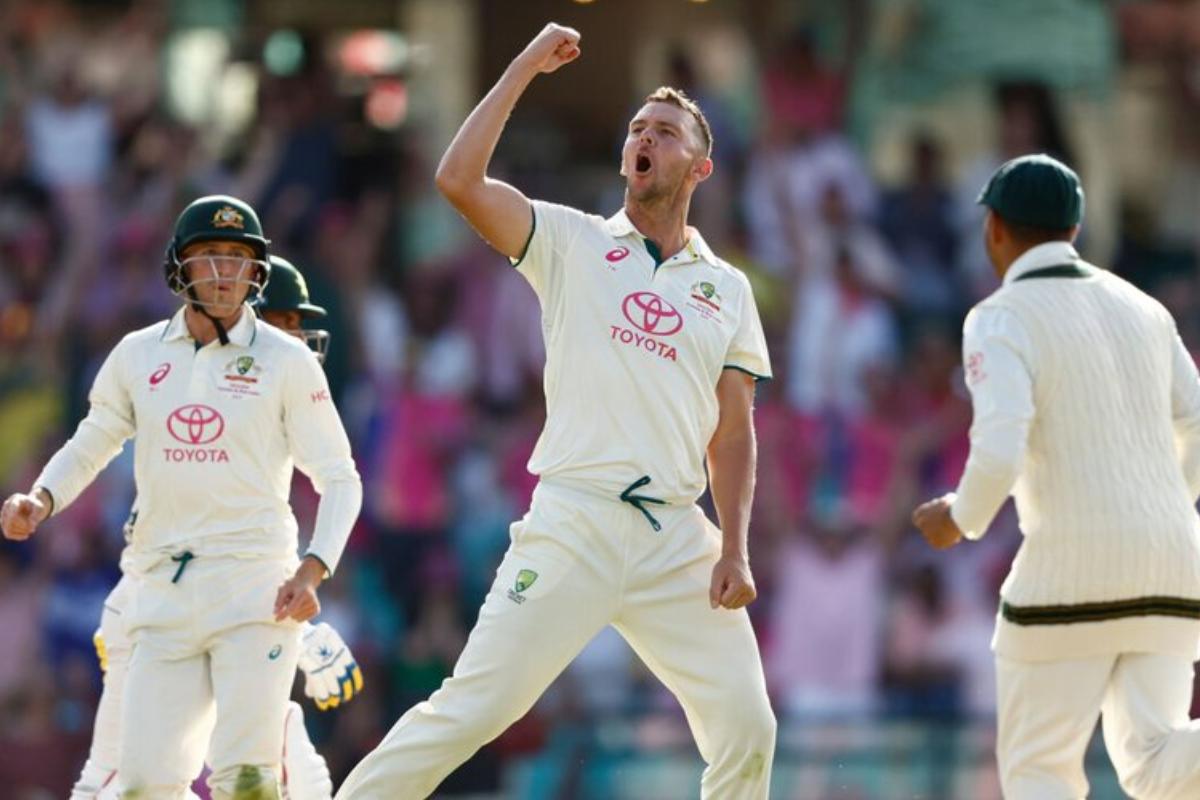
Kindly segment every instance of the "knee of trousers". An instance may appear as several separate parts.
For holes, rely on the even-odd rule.
[[[190,788],[190,784],[173,787],[160,786],[156,787],[147,787],[134,784],[125,784],[124,789],[113,783],[94,796],[99,800],[114,800],[119,797],[123,800],[190,800],[195,797]]]
[[[775,748],[777,721],[766,697],[729,702],[722,718],[717,721],[716,729],[709,734],[719,750],[729,752],[758,753],[769,760]]]
[[[514,705],[508,687],[500,684],[484,687],[474,684],[468,685],[452,677],[425,702],[413,707],[411,712],[419,723],[437,720],[454,723],[443,729],[443,733],[451,733],[454,739],[480,746],[498,736],[525,713],[526,708]]]
[[[1121,765],[1117,768],[1119,783],[1123,790],[1131,796],[1139,798],[1170,798],[1194,796],[1195,778],[1190,774],[1176,776],[1177,780],[1173,781],[1159,758],[1162,741],[1157,746],[1151,745],[1138,755],[1135,763],[1128,765]],[[1197,765],[1190,765],[1194,770]],[[1191,792],[1187,791],[1190,786]]]
[[[276,771],[270,767],[255,765],[237,765],[213,774],[208,781],[214,800],[278,800],[281,796]]]

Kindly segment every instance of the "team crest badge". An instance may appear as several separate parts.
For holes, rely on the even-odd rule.
[[[245,227],[243,215],[236,209],[230,206],[225,206],[215,212],[211,222],[214,228],[231,228],[241,230]]]
[[[224,365],[223,383],[217,388],[221,391],[232,393],[238,395],[258,395],[259,391],[254,385],[259,382],[259,377],[264,371],[262,367],[253,356],[243,355],[231,360]]]
[[[514,588],[516,592],[521,593],[533,585],[539,575],[534,571],[526,569],[521,569],[518,574],[515,583]]]
[[[524,592],[534,584],[538,577],[538,573],[532,570],[526,569],[521,569],[518,573],[514,582],[513,588],[508,591],[507,595],[510,600],[519,604],[523,603],[525,600]]]
[[[710,319],[717,317],[721,311],[722,297],[717,291],[715,285],[708,281],[698,281],[690,288],[688,305],[700,313],[703,318]]]

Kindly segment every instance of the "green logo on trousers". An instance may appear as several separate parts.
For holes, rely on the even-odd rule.
[[[518,574],[515,583],[514,588],[516,592],[521,593],[533,585],[539,575],[534,571],[526,569],[521,569]]]
[[[524,602],[525,598],[523,592],[533,585],[537,579],[538,573],[532,570],[526,569],[521,569],[518,573],[514,583],[514,587],[508,591],[507,595],[509,599],[519,604]]]

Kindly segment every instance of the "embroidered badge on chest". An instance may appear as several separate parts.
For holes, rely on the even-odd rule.
[[[265,371],[254,356],[244,355],[235,358],[224,365],[219,390],[239,395],[251,395],[256,396],[260,394],[256,386],[259,382],[259,376]]]
[[[720,313],[723,301],[722,296],[718,293],[714,284],[708,281],[699,281],[694,283],[689,291],[688,307],[696,311],[705,319],[713,319],[720,322],[722,318]]]

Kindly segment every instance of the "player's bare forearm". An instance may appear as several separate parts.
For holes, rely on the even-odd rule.
[[[708,462],[713,499],[723,537],[722,551],[723,555],[735,555],[748,558],[748,527],[753,496],[756,455],[756,448],[752,427],[743,433],[714,439],[708,449]]]
[[[720,414],[718,424],[707,450],[709,473],[713,498],[723,536],[722,554],[748,558],[748,529],[755,482],[756,448],[752,411],[754,387],[753,379],[737,370],[726,370],[718,382],[717,391]]]
[[[436,181],[439,190],[450,199],[476,185],[482,185],[486,179],[487,170],[497,144],[509,117],[518,100],[538,72],[535,67],[518,57],[508,67],[498,81],[462,124],[443,156],[437,170]]]
[[[509,115],[533,78],[541,72],[551,72],[579,56],[579,33],[572,29],[550,24],[512,61],[499,80],[463,123],[440,162],[435,178],[438,189],[484,239],[504,255],[519,259],[529,238],[533,223],[529,200],[516,188],[487,176],[488,167]]]

